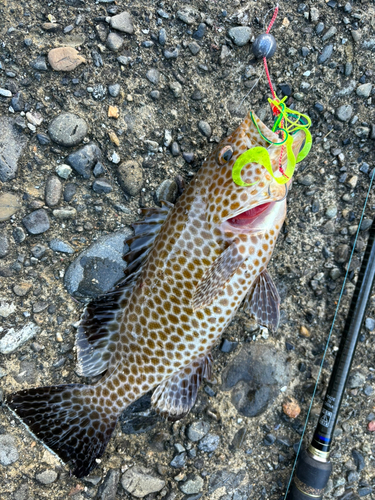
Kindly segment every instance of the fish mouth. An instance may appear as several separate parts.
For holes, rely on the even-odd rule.
[[[245,228],[253,229],[255,225],[266,217],[271,211],[276,202],[274,201],[264,203],[240,213],[231,218],[227,219],[226,221],[231,227],[244,229]]]

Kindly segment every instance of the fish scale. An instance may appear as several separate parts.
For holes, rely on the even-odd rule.
[[[187,414],[194,404],[199,386],[204,378],[210,379],[212,370],[212,350],[242,303],[246,311],[272,330],[276,329],[279,316],[279,295],[266,269],[286,214],[285,187],[279,185],[262,166],[252,162],[243,169],[242,178],[246,183],[256,183],[250,187],[237,186],[232,180],[232,167],[239,156],[250,148],[267,145],[248,114],[243,122],[204,162],[200,170],[174,206],[166,203],[160,208],[146,210],[144,220],[134,224],[135,235],[127,241],[129,249],[124,258],[128,263],[125,279],[112,291],[89,304],[82,317],[77,336],[78,374],[86,376],[104,375],[95,385],[74,384],[24,390],[7,397],[7,406],[24,421],[31,431],[65,462],[69,463],[77,477],[87,476],[103,453],[121,412],[136,399],[153,389],[152,405],[162,415],[172,420],[177,420]],[[278,170],[282,148],[276,144],[268,148],[274,172]],[[259,129],[267,139],[277,143],[278,137],[253,115]],[[304,135],[297,132],[293,144],[295,156],[300,149]],[[281,164],[287,161],[284,153]],[[259,205],[263,210],[254,211]]]

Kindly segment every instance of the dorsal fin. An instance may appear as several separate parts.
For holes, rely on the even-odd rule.
[[[123,256],[128,264],[125,273],[126,277],[110,291],[94,300],[88,304],[81,318],[76,338],[77,356],[78,363],[77,374],[84,376],[94,376],[104,373],[107,369],[114,347],[110,345],[116,343],[119,337],[119,325],[116,321],[117,314],[120,310],[124,309],[152,246],[167,216],[172,204],[165,202],[162,207],[144,209],[145,218],[132,224],[135,232],[133,236],[124,241],[129,247],[129,251]]]
[[[206,356],[196,359],[183,369],[175,374],[170,378],[161,383],[155,390],[151,399],[152,405],[159,414],[165,418],[174,421],[183,418],[191,409],[194,405],[196,400],[198,390],[203,378],[207,379],[211,379],[212,363],[212,356],[210,352]]]

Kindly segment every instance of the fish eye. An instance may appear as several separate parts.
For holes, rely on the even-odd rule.
[[[231,158],[233,154],[233,151],[232,147],[228,145],[221,149],[219,153],[218,152],[217,160],[220,165],[223,165],[228,162]]]

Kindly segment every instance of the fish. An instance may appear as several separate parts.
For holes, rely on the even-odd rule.
[[[212,349],[219,343],[222,334],[240,307],[260,324],[275,332],[279,321],[280,297],[267,268],[286,215],[286,186],[277,182],[277,174],[287,162],[287,155],[277,134],[272,131],[253,113],[249,113],[233,133],[222,140],[203,163],[200,169],[174,205],[165,201],[161,207],[144,209],[144,219],[133,224],[134,234],[126,242],[128,250],[124,257],[127,265],[124,278],[112,290],[89,303],[82,314],[76,337],[77,373],[84,377],[102,377],[94,384],[77,383],[25,389],[6,396],[5,405],[27,426],[28,430],[64,462],[78,479],[88,475],[99,462],[113,433],[121,412],[144,394],[152,390],[152,407],[162,416],[173,421],[185,417],[194,405],[202,380],[211,380],[213,369]],[[240,171],[245,187],[235,183],[232,174],[233,165],[241,155],[255,147],[267,148],[274,176],[258,163],[249,163]],[[305,134],[298,130],[293,137],[293,155],[297,156],[303,145]]]

